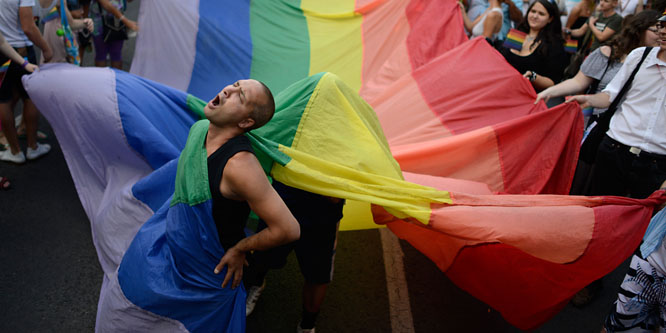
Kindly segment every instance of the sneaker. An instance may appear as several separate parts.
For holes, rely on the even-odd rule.
[[[32,160],[36,159],[44,155],[49,152],[51,148],[49,144],[43,144],[37,143],[37,148],[35,149],[29,148],[28,146],[26,156],[27,154],[27,159]]]
[[[252,313],[261,294],[265,288],[266,284],[265,280],[264,280],[261,286],[252,286],[248,289],[247,293],[246,304],[246,317],[250,315]]]
[[[12,155],[11,150],[5,150],[0,152],[0,160],[13,163],[20,164],[25,163],[26,159],[25,154],[21,151],[20,150],[18,154],[13,154]]]
[[[305,329],[301,328],[301,323],[299,322],[297,326],[297,328],[296,332],[299,333],[315,333],[315,327],[309,329]]]

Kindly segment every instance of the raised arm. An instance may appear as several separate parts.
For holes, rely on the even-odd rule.
[[[459,7],[461,11],[464,26],[467,31],[471,33],[472,30],[475,24],[479,20],[475,20],[473,23],[468,16],[464,6],[462,3],[458,2]]]
[[[568,17],[565,26],[566,29],[570,29],[571,27],[579,17],[581,11],[581,7],[584,2],[582,1],[575,5]]]
[[[267,228],[249,237],[243,239],[227,251],[215,268],[215,272],[219,273],[226,264],[228,271],[222,284],[223,288],[233,278],[232,289],[239,285],[242,277],[246,253],[253,250],[265,250],[296,240],[300,237],[300,228],[296,220],[287,207],[268,181],[258,161],[254,155],[248,152],[240,152],[233,156],[227,163],[224,169],[220,190],[224,197],[247,201],[250,207],[260,218],[266,222]]]
[[[506,3],[509,7],[509,17],[512,22],[517,26],[521,23],[523,19],[523,15],[521,10],[519,6],[512,0],[505,0],[504,3]],[[522,7],[522,1],[518,1],[520,2]]]
[[[611,37],[616,33],[616,31],[608,26],[602,31],[596,28],[595,23],[597,22],[598,18],[594,17],[591,17],[588,21],[588,26],[591,31],[597,39],[599,42],[603,42],[607,40]]]

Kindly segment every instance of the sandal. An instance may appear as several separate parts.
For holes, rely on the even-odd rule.
[[[0,190],[6,190],[10,189],[11,184],[10,183],[8,178],[0,176]]]

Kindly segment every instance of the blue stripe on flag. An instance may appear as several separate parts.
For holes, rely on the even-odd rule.
[[[124,133],[130,146],[138,153],[143,156],[153,169],[158,169],[166,163],[178,157],[186,142],[191,125],[199,118],[187,108],[187,94],[159,83],[120,71],[115,71],[116,79],[116,89],[118,101],[118,107]]]
[[[250,77],[250,71],[252,60],[252,42],[250,32],[250,0],[201,0],[199,7],[199,20],[196,44],[196,54],[189,86],[186,91],[205,100],[211,99],[225,86],[234,82],[239,79],[245,79]]]
[[[118,271],[118,280],[125,297],[134,304],[153,313],[179,321],[191,332],[243,332],[245,328],[245,291],[242,286],[233,290],[228,286],[222,290],[220,286],[226,273],[226,269],[216,275],[212,271],[224,253],[217,236],[217,230],[211,214],[212,204],[210,200],[198,205],[179,204],[169,207],[169,199],[140,229],[124,256]]]
[[[147,176],[135,183],[132,188],[132,193],[134,197],[150,207],[153,212],[157,211],[174,193],[174,180],[176,176],[178,162],[177,158],[167,163]]]

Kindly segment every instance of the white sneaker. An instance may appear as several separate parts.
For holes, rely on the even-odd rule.
[[[26,159],[25,154],[21,151],[20,150],[18,154],[13,154],[12,155],[11,150],[7,149],[8,150],[0,151],[0,160],[13,163],[20,164],[25,163]]]
[[[51,147],[49,144],[43,144],[37,143],[37,148],[35,149],[29,148],[28,146],[26,155],[28,160],[33,160],[38,158],[44,155],[50,151]]]
[[[265,288],[266,284],[265,280],[264,280],[261,286],[252,286],[248,289],[247,293],[246,304],[246,317],[250,315],[252,313],[261,294]]]
[[[301,328],[301,322],[299,322],[297,326],[297,328],[296,332],[299,333],[315,333],[315,329],[314,327],[310,329],[305,329]]]

